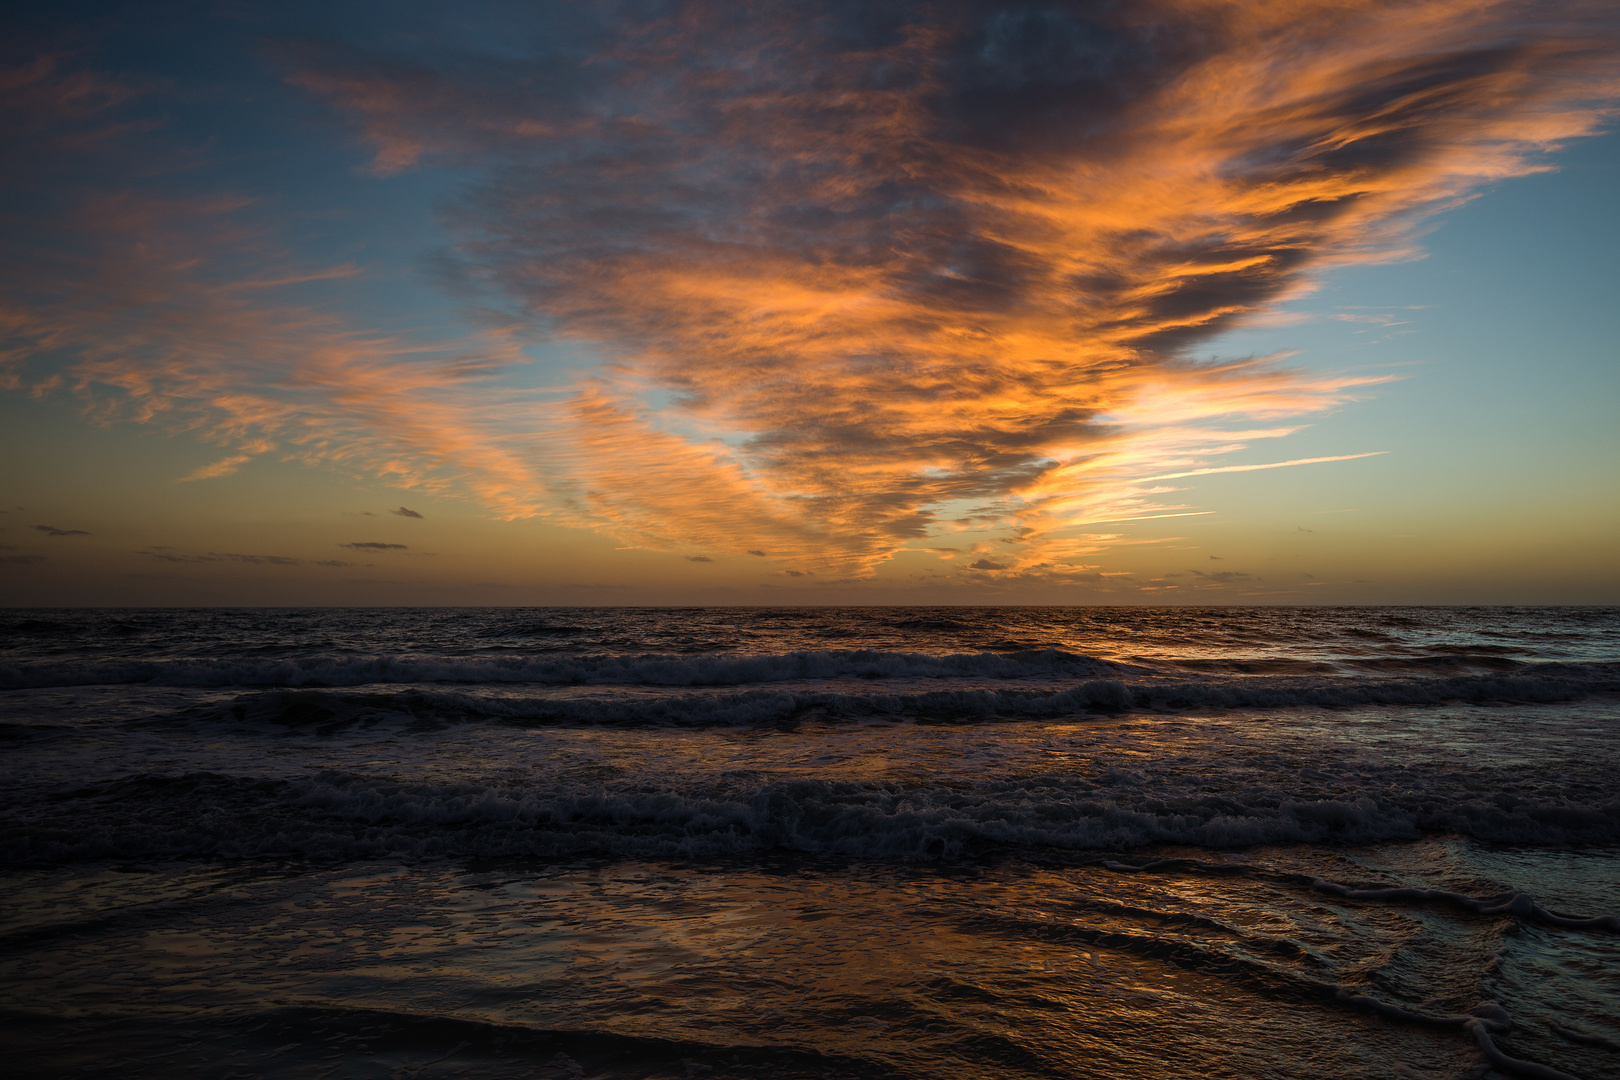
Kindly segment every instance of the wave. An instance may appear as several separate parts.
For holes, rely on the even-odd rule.
[[[440,657],[416,655],[351,656],[325,655],[269,660],[183,659],[99,662],[55,661],[0,666],[0,690],[82,685],[145,684],[176,686],[349,686],[371,684],[440,682],[656,685],[673,686],[731,685],[823,678],[1095,676],[1133,670],[1131,666],[1052,649],[1005,654],[979,653],[938,655],[862,650],[802,650],[779,654],[747,655],[605,654],[562,657]]]
[[[936,615],[909,615],[896,619],[886,621],[881,624],[890,628],[917,631],[970,632],[981,630],[983,626]]]
[[[572,624],[535,621],[511,625],[498,625],[484,628],[476,632],[476,636],[483,638],[542,637],[569,637],[593,633],[591,628]]]
[[[1474,651],[1448,651],[1431,654],[1420,653],[1406,656],[1346,657],[1309,659],[1269,656],[1249,658],[1236,657],[1176,659],[1167,663],[1179,670],[1229,674],[1299,674],[1321,672],[1383,672],[1411,674],[1457,672],[1469,670],[1510,671],[1534,667],[1536,662],[1510,658],[1493,652],[1478,650]]]
[[[1092,711],[1428,704],[1450,701],[1551,702],[1620,690],[1620,662],[1520,664],[1504,672],[1385,672],[1350,675],[1321,673],[1177,674],[1050,649],[1011,653],[932,654],[870,650],[807,650],[765,655],[627,655],[467,657],[322,655],[281,659],[184,659],[111,662],[51,661],[0,666],[0,690],[105,685],[319,689],[380,685],[462,684],[476,686],[636,686],[692,689],[833,681],[938,680],[944,689],[860,692],[810,688],[742,691],[730,698],[708,695],[582,703],[482,698],[433,699],[453,712],[586,722],[732,723],[820,711],[831,715],[1046,716]],[[1027,689],[1007,685],[1015,679],[1061,684]]]
[[[1491,843],[1609,845],[1620,841],[1620,800],[1611,789],[1582,784],[1586,797],[1558,794],[1497,774],[1393,768],[1387,776],[1326,798],[1288,790],[1287,784],[1166,787],[1117,770],[1095,777],[1027,777],[959,784],[803,778],[766,782],[739,777],[688,786],[644,778],[613,788],[591,780],[554,778],[542,783],[409,782],[336,771],[292,779],[239,777],[210,772],[137,775],[12,813],[0,843],[0,862],[17,863],[164,857],[300,857],[338,860],[556,856],[693,857],[785,850],[878,859],[956,858],[1007,849],[1128,850],[1161,843],[1225,849],[1265,844],[1399,841],[1434,833],[1460,834]]]
[[[448,723],[485,720],[528,726],[576,724],[581,725],[703,727],[720,726],[779,726],[807,720],[840,721],[878,719],[948,723],[1121,713],[1135,706],[1131,692],[1117,680],[1092,680],[1060,691],[1025,691],[966,688],[904,693],[851,693],[805,689],[633,695],[607,693],[559,698],[417,690],[394,693],[348,693],[314,690],[285,690],[243,695],[226,704],[209,706],[193,714],[205,719],[221,719],[299,727],[319,724],[332,728],[392,718],[414,724],[429,721]]]
[[[426,688],[372,692],[325,689],[283,689],[242,694],[229,701],[181,714],[181,718],[337,729],[359,722],[433,723],[496,722],[524,726],[581,725],[701,727],[790,725],[805,721],[838,722],[870,721],[965,724],[1115,715],[1134,711],[1169,713],[1208,709],[1433,705],[1454,701],[1535,703],[1573,700],[1595,692],[1620,690],[1620,678],[1609,674],[1583,678],[1564,676],[1461,677],[1425,680],[1254,680],[1198,683],[1169,681],[1131,684],[1117,679],[1089,679],[1061,688],[971,686],[883,691],[855,691],[808,686],[676,692],[642,691],[492,693]]]

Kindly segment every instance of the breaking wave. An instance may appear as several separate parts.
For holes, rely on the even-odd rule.
[[[1610,844],[1620,841],[1620,803],[1611,792],[1583,799],[1559,797],[1531,784],[1516,792],[1499,777],[1395,769],[1343,793],[1318,797],[1265,785],[1209,791],[1190,785],[1178,789],[1115,769],[1093,778],[1011,778],[961,785],[798,779],[729,787],[636,784],[619,789],[569,780],[527,785],[403,782],[333,770],[299,779],[247,779],[210,772],[135,776],[80,793],[76,811],[58,807],[35,823],[15,822],[0,846],[0,856],[9,863],[113,858],[294,856],[320,859],[445,858],[579,855],[669,857],[717,856],[780,849],[878,859],[953,858],[993,849],[1128,850],[1161,842],[1221,849],[1263,844],[1408,840],[1439,831],[1505,844]],[[1496,790],[1479,791],[1483,778]]]
[[[189,714],[202,719],[272,724],[293,727],[396,721],[443,724],[486,721],[528,726],[577,725],[704,727],[715,726],[778,726],[802,721],[956,723],[1075,718],[1133,712],[1182,712],[1204,709],[1434,705],[1450,702],[1556,702],[1620,688],[1614,677],[1581,678],[1566,676],[1461,677],[1425,680],[1340,680],[1254,679],[1242,681],[1128,683],[1117,679],[1088,679],[1065,687],[953,686],[862,691],[807,685],[712,690],[572,691],[510,689],[493,692],[416,687],[393,690],[280,689],[245,693]]]
[[[408,694],[285,699],[290,709],[346,711],[358,707],[539,722],[717,724],[766,723],[808,714],[953,719],[1060,716],[1079,713],[1212,708],[1266,708],[1433,704],[1450,701],[1553,702],[1620,690],[1620,664],[1610,662],[1522,664],[1510,670],[1463,673],[1363,672],[1355,674],[1201,673],[1167,671],[1048,649],[1010,654],[970,653],[939,655],[862,650],[799,651],[762,655],[607,655],[530,657],[318,656],[272,660],[187,659],[96,662],[41,662],[0,667],[0,690],[106,685],[140,685],[201,688],[258,687],[310,692],[351,687],[413,686]],[[561,699],[517,692],[522,687],[644,687],[664,690],[732,688],[732,693],[621,694]],[[456,693],[430,689],[435,683],[504,689],[505,693]],[[848,688],[853,681],[872,684],[871,691]],[[249,703],[243,707],[258,715],[266,707]]]
[[[322,655],[262,661],[230,659],[184,659],[111,662],[46,662],[0,666],[0,689],[126,684],[185,686],[351,686],[384,683],[511,683],[712,686],[822,678],[1087,677],[1138,670],[1126,665],[1051,649],[1004,655],[981,653],[938,655],[863,650],[802,650],[778,654],[685,656],[668,654],[523,657],[440,657],[412,655],[354,656]]]

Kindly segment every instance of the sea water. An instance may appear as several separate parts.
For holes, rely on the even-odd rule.
[[[1593,608],[976,608],[498,609],[31,610],[0,613],[0,1021],[11,1075],[155,1077],[1620,1077],[1620,610]]]

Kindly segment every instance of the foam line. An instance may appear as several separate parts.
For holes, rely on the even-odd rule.
[[[1376,1012],[1405,1022],[1447,1027],[1464,1027],[1471,1022],[1480,1023],[1485,1022],[1473,1016],[1435,1015],[1414,1011],[1395,1004],[1339,987],[1335,995],[1337,1000]]]
[[[1511,914],[1522,919],[1531,919],[1562,928],[1620,931],[1620,917],[1610,915],[1581,918],[1575,918],[1556,915],[1537,905],[1528,894],[1516,891],[1489,898],[1476,898],[1448,891],[1405,888],[1356,889],[1318,879],[1312,885],[1318,890],[1351,899],[1404,901],[1417,903],[1444,902],[1460,905],[1485,915]]]
[[[1486,1023],[1478,1019],[1469,1019],[1464,1025],[1475,1037],[1483,1053],[1492,1066],[1501,1071],[1537,1080],[1580,1080],[1573,1075],[1551,1067],[1511,1057],[1498,1049],[1491,1038]]]
[[[1611,1051],[1620,1051],[1620,1045],[1605,1037],[1586,1034],[1566,1027],[1550,1016],[1543,1018],[1543,1022],[1556,1034],[1566,1040],[1579,1045],[1592,1046]]]
[[[1412,1010],[1340,987],[1335,996],[1339,1001],[1383,1014],[1388,1017],[1406,1022],[1445,1027],[1458,1027],[1472,1034],[1490,1064],[1498,1070],[1534,1080],[1580,1080],[1573,1075],[1549,1066],[1512,1057],[1502,1052],[1491,1038],[1491,1031],[1504,1032],[1511,1028],[1511,1020],[1505,1010],[1493,1003],[1484,1003],[1473,1010],[1471,1015],[1433,1015]],[[1419,892],[1419,890],[1368,890],[1387,892]]]

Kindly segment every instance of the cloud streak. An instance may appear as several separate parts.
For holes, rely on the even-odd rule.
[[[1354,454],[1296,459],[1285,461],[1260,464],[1208,467],[1181,472],[1164,474],[1142,478],[1143,482],[1173,479],[1213,474],[1258,471],[1295,466],[1361,459],[1385,454],[1389,451],[1373,451]]]
[[[215,462],[198,468],[180,478],[175,482],[189,482],[215,478],[232,474],[243,464],[252,459],[250,455],[242,454],[227,457]]]

